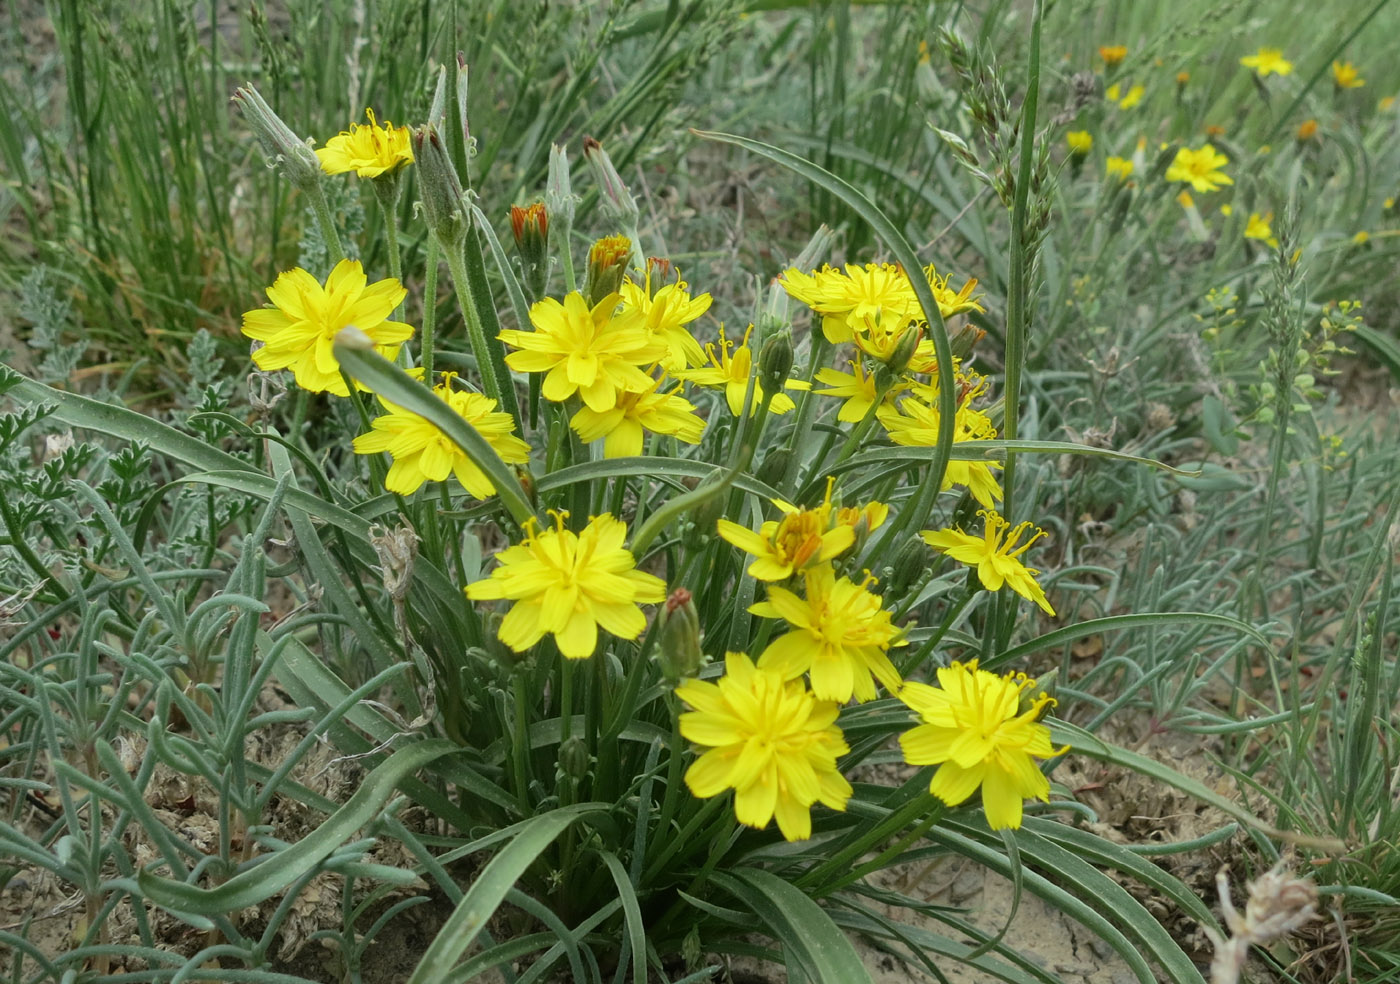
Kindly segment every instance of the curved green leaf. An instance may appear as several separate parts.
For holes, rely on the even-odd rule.
[[[553,810],[517,824],[502,833],[513,833],[511,840],[482,870],[415,968],[408,984],[434,984],[449,978],[458,959],[473,942],[518,880],[543,851],[566,829],[583,816],[606,811],[606,804],[586,803]]]
[[[1269,640],[1254,626],[1229,616],[1204,612],[1166,612],[1116,615],[1089,620],[1062,627],[1008,649],[983,662],[984,668],[993,669],[1014,662],[1041,650],[1066,644],[1077,639],[1108,631],[1145,626],[1167,625],[1183,622],[1207,623],[1229,628],[1251,637],[1257,644],[1266,649],[1270,648]]]
[[[804,892],[787,881],[765,870],[753,868],[740,868],[726,873],[716,872],[711,877],[713,881],[748,907],[763,923],[783,948],[787,959],[796,963],[809,980],[818,984],[870,984],[871,979],[849,939],[826,912]]]
[[[433,739],[401,748],[368,774],[348,802],[314,831],[289,848],[267,856],[220,886],[209,889],[140,872],[137,877],[143,896],[164,907],[177,911],[214,915],[250,907],[281,892],[331,854],[374,817],[392,795],[397,785],[433,760],[457,750],[457,746],[444,739]]]
[[[537,488],[542,492],[573,484],[617,477],[648,476],[652,477],[667,476],[701,479],[711,476],[715,472],[716,465],[691,459],[654,456],[629,456],[571,465],[539,478]],[[733,480],[734,487],[751,494],[770,500],[783,497],[779,491],[748,474],[740,474]]]

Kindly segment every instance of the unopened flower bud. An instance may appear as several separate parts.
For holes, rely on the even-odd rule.
[[[558,771],[561,776],[576,780],[582,780],[588,776],[592,761],[584,738],[575,735],[568,738],[560,746],[558,757]]]
[[[546,210],[553,219],[562,224],[566,230],[572,228],[577,200],[573,193],[571,183],[571,173],[566,149],[558,145],[552,145],[550,150],[545,198]]]
[[[696,674],[705,661],[700,642],[700,626],[697,611],[690,591],[684,588],[677,588],[672,591],[659,615],[659,662],[665,679],[673,684]]]
[[[544,203],[535,203],[523,208],[512,205],[510,215],[512,229],[521,260],[523,277],[528,300],[533,303],[541,298],[546,290],[549,271],[548,242],[548,214]]]
[[[632,251],[632,241],[625,236],[615,235],[598,239],[590,249],[585,280],[584,294],[590,307],[595,305],[610,294],[617,292],[627,271],[628,259]]]
[[[666,281],[670,280],[675,268],[669,259],[657,257],[648,257],[646,261],[646,274],[649,282],[653,284],[652,293],[664,286]]]
[[[775,487],[781,483],[786,476],[795,455],[790,449],[780,447],[769,451],[760,466],[755,473],[756,478],[767,485]]]
[[[584,158],[598,186],[603,214],[627,229],[634,229],[639,220],[640,212],[636,202],[600,143],[591,136],[584,139]]]
[[[759,377],[758,381],[763,391],[770,399],[774,394],[781,393],[788,379],[793,363],[793,347],[790,329],[785,327],[767,339],[760,351],[758,365]]]
[[[923,541],[917,538],[909,538],[896,553],[892,567],[892,573],[886,583],[886,596],[891,599],[902,599],[905,595],[929,570],[931,554]]]
[[[954,359],[959,360],[967,358],[977,343],[986,335],[986,331],[970,323],[965,323],[950,337],[950,346]]]
[[[457,173],[440,136],[432,125],[418,127],[413,133],[414,157],[418,165],[423,209],[429,227],[437,237],[444,251],[460,250],[469,227],[469,212],[467,200]]]
[[[267,155],[291,183],[304,190],[317,185],[321,174],[320,162],[306,140],[297,137],[264,100],[250,83],[236,90],[233,101],[240,109]]]

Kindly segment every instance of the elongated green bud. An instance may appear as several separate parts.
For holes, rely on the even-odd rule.
[[[640,213],[636,202],[602,146],[595,138],[587,137],[584,141],[584,157],[598,187],[600,194],[599,203],[604,215],[611,219],[626,229],[634,229],[638,224]]]
[[[546,290],[549,271],[548,242],[548,214],[545,204],[536,203],[523,208],[516,206],[511,207],[510,215],[512,230],[521,261],[523,278],[528,300],[532,303],[540,299]]]
[[[665,680],[673,684],[696,674],[705,661],[700,642],[700,626],[697,611],[690,591],[684,588],[676,588],[670,595],[658,617],[660,628],[658,660]]]
[[[265,101],[250,82],[237,89],[233,98],[270,160],[291,183],[304,190],[317,186],[322,172],[320,163],[308,142],[297,136]]]
[[[469,212],[466,196],[440,135],[432,125],[418,127],[413,133],[414,157],[418,167],[423,210],[428,226],[437,237],[443,250],[460,250],[469,228]]]
[[[770,400],[774,395],[782,392],[790,373],[794,358],[791,331],[785,327],[768,338],[760,351],[758,366],[760,387]]]

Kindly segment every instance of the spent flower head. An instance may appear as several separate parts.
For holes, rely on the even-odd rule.
[[[392,173],[413,160],[410,130],[405,126],[395,128],[388,119],[380,126],[372,109],[368,108],[364,111],[369,121],[367,125],[351,124],[349,129],[328,140],[326,146],[315,151],[321,167],[328,174],[339,174],[353,171],[360,178],[375,178]]]
[[[498,629],[498,638],[515,652],[525,652],[547,634],[552,634],[561,654],[570,659],[588,658],[596,651],[598,627],[622,639],[634,640],[646,629],[646,619],[638,605],[663,602],[666,584],[659,578],[636,569],[634,556],[624,545],[627,532],[626,524],[607,513],[592,518],[582,531],[575,533],[563,525],[568,513],[554,513],[556,526],[539,531],[533,518],[527,522],[525,539],[497,554],[498,565],[489,577],[469,584],[464,591],[471,600],[509,600],[514,602]]]
[[[402,495],[412,494],[426,482],[441,482],[453,473],[469,494],[478,499],[487,499],[496,491],[489,479],[464,451],[431,421],[381,398],[381,402],[389,412],[371,421],[372,430],[355,438],[352,449],[361,455],[387,451],[393,460],[385,481],[386,491]],[[513,433],[515,422],[509,414],[498,411],[496,401],[478,393],[454,388],[455,373],[444,373],[441,383],[433,388],[432,392],[477,431],[505,462],[519,464],[529,460],[530,446]],[[409,373],[420,379],[424,375],[421,367]]]
[[[731,652],[726,655],[725,674],[715,683],[693,679],[679,685],[675,695],[691,708],[678,718],[680,734],[705,750],[686,772],[685,781],[694,796],[705,799],[735,789],[735,814],[740,823],[762,830],[776,816],[780,831],[789,842],[811,837],[811,807],[819,802],[835,810],[843,810],[854,790],[837,768],[837,758],[850,750],[835,722],[840,710],[835,702],[818,699],[798,680],[787,680],[773,670],[756,667],[746,654]]]
[[[263,344],[253,352],[252,359],[260,370],[291,369],[298,386],[312,392],[328,392],[342,397],[349,393],[333,350],[336,337],[346,327],[354,327],[366,335],[378,353],[393,361],[401,344],[413,335],[412,326],[387,319],[408,293],[399,281],[391,278],[369,284],[359,261],[342,259],[331,272],[324,287],[306,270],[298,268],[282,273],[266,293],[273,305],[244,313],[242,321],[242,334]]]
[[[939,765],[930,783],[930,792],[949,806],[960,805],[981,786],[984,812],[992,830],[1020,828],[1025,798],[1048,801],[1049,783],[1035,762],[1067,752],[1052,746],[1049,729],[1039,721],[1054,699],[1044,694],[1024,700],[1036,683],[1023,674],[1010,673],[1001,676],[979,668],[975,659],[966,665],[957,661],[937,671],[938,687],[918,682],[905,683],[896,696],[919,715],[923,722],[900,737],[906,761],[914,765]]]
[[[993,509],[978,511],[984,519],[984,533],[980,538],[952,528],[937,531],[923,530],[919,535],[929,546],[960,562],[976,568],[979,580],[988,591],[996,591],[1005,586],[1036,604],[1049,615],[1055,614],[1036,578],[1039,570],[1027,567],[1020,558],[1045,533],[1030,522],[1024,522],[1014,528]],[[1024,543],[1019,542],[1024,534],[1033,527],[1036,532]]]

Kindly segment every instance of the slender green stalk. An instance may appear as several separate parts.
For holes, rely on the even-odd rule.
[[[393,176],[373,179],[372,184],[384,223],[390,278],[397,280],[402,280],[400,249],[398,239],[397,211],[402,181],[397,172]]]
[[[334,265],[345,259],[345,253],[337,230],[323,191],[318,184],[313,183],[306,192],[318,221],[328,253],[328,260]]]
[[[439,247],[435,236],[428,236],[425,261],[426,266],[425,273],[424,298],[422,315],[420,363],[424,370],[424,380],[430,387],[433,383],[435,330],[437,311],[437,285],[439,269]]]

